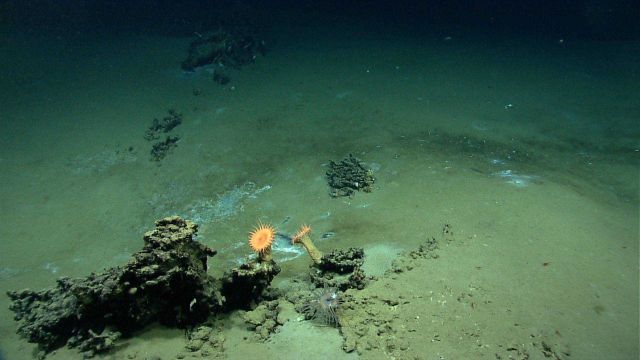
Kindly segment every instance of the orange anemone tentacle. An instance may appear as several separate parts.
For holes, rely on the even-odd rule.
[[[254,252],[258,253],[265,252],[271,247],[272,243],[275,238],[276,231],[271,225],[267,224],[259,223],[257,227],[250,233],[249,241],[249,245]]]
[[[311,232],[311,227],[305,224],[303,224],[292,238],[292,243],[294,243],[294,244],[300,241],[301,238],[307,235]]]

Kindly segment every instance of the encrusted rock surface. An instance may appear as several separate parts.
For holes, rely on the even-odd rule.
[[[181,124],[183,120],[183,115],[179,113],[174,109],[168,109],[168,115],[160,119],[154,118],[151,126],[147,130],[144,137],[147,141],[157,140],[161,137],[163,133],[168,133]]]
[[[56,287],[39,291],[25,290],[7,292],[12,301],[11,308],[19,322],[18,333],[32,342],[37,343],[44,352],[51,351],[66,344],[80,349],[88,355],[109,350],[120,335],[126,335],[155,321],[171,326],[186,327],[201,322],[222,305],[222,299],[212,278],[207,275],[207,258],[215,255],[216,251],[192,239],[198,230],[194,223],[175,216],[157,220],[155,230],[145,233],[143,249],[134,254],[125,266],[112,268],[79,279],[62,278],[57,281]]]
[[[256,302],[260,300],[264,291],[270,284],[273,279],[281,270],[279,266],[273,261],[262,262],[257,260],[254,260],[225,272],[221,280],[221,292],[225,300],[225,308],[229,310],[236,309],[247,309]]]
[[[264,301],[254,309],[243,314],[243,319],[255,333],[257,341],[266,341],[271,335],[277,331],[279,327],[296,316],[293,303],[280,298],[279,300]]]
[[[219,73],[221,70],[230,68],[237,69],[248,64],[254,63],[258,55],[266,55],[266,50],[265,41],[256,39],[259,35],[256,30],[246,26],[228,26],[226,29],[221,28],[217,31],[213,33],[200,35],[190,45],[187,58],[181,63],[181,68],[186,71],[194,71],[197,67],[206,66],[215,66],[215,73]],[[228,81],[224,82],[214,79],[215,81],[225,85]],[[224,74],[219,76],[229,77]]]
[[[330,194],[332,197],[351,196],[357,191],[371,192],[373,188],[374,179],[372,170],[368,168],[357,158],[351,154],[339,162],[330,161],[329,168],[326,173],[326,177],[330,188]]]
[[[323,288],[335,288],[343,291],[350,288],[363,289],[366,284],[367,278],[362,268],[364,261],[364,252],[362,248],[357,248],[353,247],[344,250],[340,249],[332,251],[323,255],[320,264],[311,266],[310,273],[311,281],[316,287]]]
[[[187,343],[185,347],[187,351],[193,355],[197,355],[202,358],[215,359],[224,358],[224,346],[225,338],[223,334],[222,329],[214,325],[202,325],[189,331],[187,335]]]

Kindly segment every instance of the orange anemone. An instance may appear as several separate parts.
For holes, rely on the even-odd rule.
[[[263,224],[261,223],[250,233],[249,244],[252,250],[258,253],[266,252],[270,248],[275,237],[276,230],[272,226],[268,224]]]
[[[301,238],[307,235],[311,232],[311,227],[305,224],[303,224],[292,238],[292,243],[294,243],[294,244],[300,241]]]

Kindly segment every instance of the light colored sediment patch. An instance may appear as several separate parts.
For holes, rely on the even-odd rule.
[[[520,359],[538,358],[569,359],[572,351],[561,333],[555,328],[529,322],[523,312],[497,293],[483,287],[478,279],[473,276],[450,278],[451,272],[445,264],[448,259],[439,257],[436,241],[427,241],[416,250],[401,256],[394,262],[390,271],[362,291],[348,290],[341,319],[344,351],[354,352],[366,359],[388,358],[405,359],[438,359],[475,358]],[[460,260],[453,252],[462,250],[457,244],[441,241],[440,245],[448,247],[442,253],[454,256],[448,260]],[[460,267],[455,272],[471,274],[482,270],[461,262]]]
[[[337,360],[346,359],[357,359],[357,354],[348,354],[341,350],[341,345],[343,341],[337,329],[327,326],[318,326],[311,322],[307,321],[291,321],[284,324],[279,333],[275,334],[269,342],[267,346],[272,353],[282,359],[299,359],[302,353],[306,359],[333,359]]]
[[[379,276],[384,274],[384,272],[390,268],[393,261],[402,250],[402,249],[385,244],[376,244],[372,246],[364,248],[365,256],[365,262],[363,266],[366,275],[371,276]]]

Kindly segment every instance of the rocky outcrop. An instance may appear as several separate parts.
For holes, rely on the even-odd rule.
[[[108,269],[101,273],[94,273],[84,278],[61,278],[53,288],[38,291],[26,290],[7,292],[12,301],[10,308],[19,322],[18,333],[39,346],[45,353],[67,344],[71,347],[77,347],[88,355],[108,350],[121,335],[125,336],[136,330],[156,321],[169,326],[185,327],[199,323],[222,306],[222,299],[213,280],[207,273],[207,258],[215,255],[216,251],[194,240],[198,225],[175,216],[157,220],[155,229],[144,234],[144,247],[132,256],[127,265]]]

